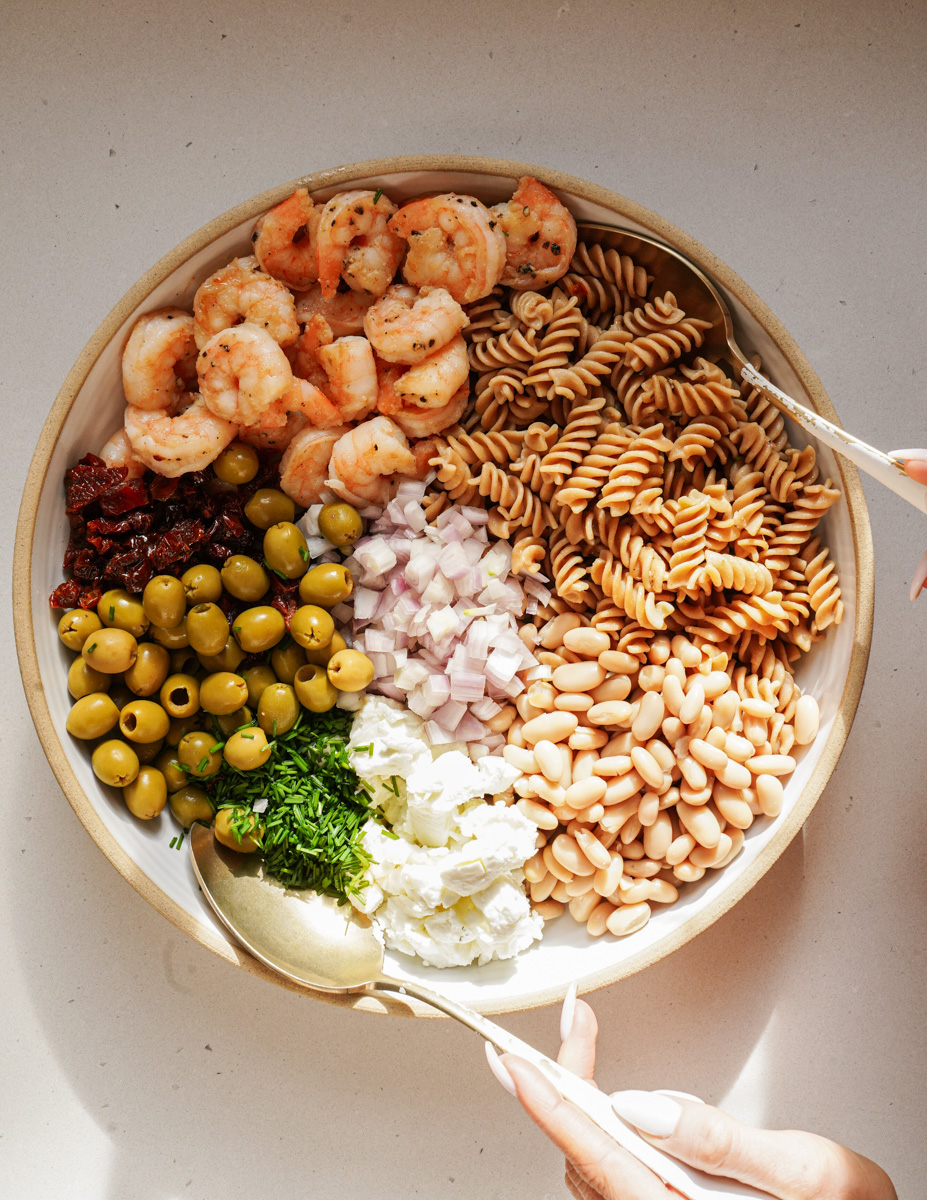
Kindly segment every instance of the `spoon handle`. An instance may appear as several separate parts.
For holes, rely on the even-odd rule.
[[[614,1140],[688,1200],[717,1200],[720,1196],[732,1200],[769,1200],[768,1194],[741,1183],[711,1176],[664,1154],[638,1135],[634,1129],[617,1116],[607,1095],[482,1015],[440,994],[415,984],[385,977],[367,986],[368,990],[392,992],[413,997],[459,1021],[505,1053],[512,1053],[532,1063],[545,1075],[563,1097],[579,1109]]]
[[[921,512],[927,512],[927,487],[914,481],[905,474],[902,463],[840,428],[799,403],[780,390],[749,363],[741,369],[742,379],[763,391],[780,411],[791,417],[804,429],[819,441],[850,460],[862,471],[886,486]]]

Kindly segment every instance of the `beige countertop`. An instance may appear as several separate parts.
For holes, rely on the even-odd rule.
[[[0,402],[3,414],[3,561],[7,579],[21,487],[36,438],[66,371],[104,315],[138,276],[186,234],[244,198],[302,173],[358,159],[413,152],[470,152],[546,164],[604,184],[669,217],[728,262],[768,302],[808,355],[849,429],[885,448],[925,443],[926,9],[916,3],[561,3],[222,3],[4,2],[0,179],[4,217]],[[8,630],[2,645],[7,694],[0,877],[5,917],[0,934],[0,1175],[5,1195],[86,1200],[200,1200],[275,1195],[443,1200],[565,1196],[560,1159],[488,1074],[479,1042],[449,1022],[401,1022],[355,1015],[274,988],[227,966],[177,932],[141,900],[98,852],[63,799],[31,727]],[[871,1155],[891,1172],[903,1197],[924,1195],[927,848],[923,822],[927,752],[923,706],[927,600],[908,604],[908,581],[927,539],[925,522],[894,496],[867,484],[878,572],[871,663],[856,722],[837,771],[802,835],[761,883],[716,926],[655,967],[596,996],[604,1087],[683,1088],[759,1123],[815,1129]],[[557,1012],[543,1009],[505,1022],[540,1048],[556,1048]]]

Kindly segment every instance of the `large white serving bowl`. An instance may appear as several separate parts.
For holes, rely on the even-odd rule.
[[[837,414],[807,360],[770,310],[735,273],[692,238],[653,213],[602,187],[536,166],[456,155],[380,159],[324,171],[271,189],[215,219],[165,256],[121,299],[88,343],[64,383],[40,436],[27,479],[18,523],[14,570],[15,629],[23,683],[40,740],[67,799],[100,849],[133,887],[178,928],[227,961],[283,986],[290,986],[235,945],[212,916],[197,887],[187,854],[170,848],[169,817],[143,824],[129,815],[118,792],[102,787],[91,772],[89,756],[64,730],[70,701],[65,682],[70,656],[59,640],[47,597],[59,581],[69,531],[63,509],[63,478],[66,468],[90,450],[96,450],[122,422],[121,356],[130,328],[140,313],[169,304],[189,308],[198,283],[234,256],[248,252],[253,219],[302,185],[318,200],[349,187],[382,188],[397,203],[421,193],[451,191],[474,194],[490,204],[510,196],[519,175],[532,174],[557,191],[578,219],[601,222],[653,235],[685,252],[718,281],[733,313],[739,342],[747,352],[759,352],[768,375],[791,395],[836,422]],[[565,917],[549,926],[541,943],[511,961],[439,971],[400,954],[387,953],[388,973],[428,984],[485,1013],[518,1011],[559,1001],[574,979],[583,992],[611,984],[653,963],[693,938],[732,907],[776,861],[806,820],[836,764],[854,716],[864,676],[871,634],[874,584],[869,520],[856,470],[824,447],[817,447],[822,473],[838,480],[844,496],[825,518],[824,535],[839,570],[846,619],[802,660],[796,679],[821,703],[821,730],[814,744],[801,753],[798,768],[788,782],[783,812],[775,821],[760,819],[748,832],[744,850],[731,865],[682,890],[679,903],[657,910],[646,928],[626,939],[593,938]],[[435,1015],[420,1005],[351,995],[324,998],[354,1008],[408,1015]],[[792,444],[803,445],[808,438],[792,427]]]

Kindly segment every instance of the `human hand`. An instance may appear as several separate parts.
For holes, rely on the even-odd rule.
[[[917,482],[927,485],[927,449],[903,449],[890,452],[890,456],[903,461],[906,474]],[[927,581],[927,551],[925,551],[913,576],[910,592],[910,597],[913,602]]]
[[[612,1095],[614,1110],[661,1150],[707,1173],[740,1181],[765,1191],[778,1200],[897,1200],[895,1189],[887,1175],[875,1163],[827,1139],[799,1131],[767,1131],[746,1126],[718,1109],[679,1097],[678,1093],[627,1091]],[[495,1076],[520,1101],[530,1117],[566,1155],[565,1183],[574,1200],[668,1200],[667,1187],[647,1168],[562,1097],[537,1068],[513,1054],[498,1056],[487,1042],[487,1055]],[[593,1010],[571,992],[565,1001],[561,1021],[562,1046],[557,1061],[581,1077],[593,1082],[596,1048],[597,1024]]]

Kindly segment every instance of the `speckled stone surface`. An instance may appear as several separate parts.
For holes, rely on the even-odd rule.
[[[345,3],[54,4],[6,1],[0,78],[2,234],[3,569],[8,579],[15,517],[29,456],[54,395],[83,344],[128,285],[182,237],[234,203],[297,174],[367,157],[414,152],[471,152],[546,164],[604,184],[667,216],[725,259],[768,302],[806,352],[849,429],[885,448],[925,444],[925,7],[914,3],[536,3]],[[473,1035],[447,1022],[397,1022],[344,1012],[271,987],[212,958],[146,906],[93,846],[62,797],[31,727],[8,628],[4,637],[3,822],[0,875],[5,917],[0,934],[0,1174],[5,1195],[104,1200],[201,1200],[270,1194],[440,1200],[563,1197],[561,1160],[490,1076]],[[927,751],[922,708],[927,602],[908,604],[908,581],[927,539],[923,517],[867,483],[877,563],[876,615],[868,679],[844,757],[804,833],[750,895],[708,932],[646,972],[597,995],[603,1087],[670,1087],[694,1092],[752,1121],[817,1130],[869,1154],[888,1168],[903,1196],[923,1195],[927,862],[923,821]],[[506,1020],[515,1033],[549,1050],[556,1046],[557,1013],[547,1009]]]

